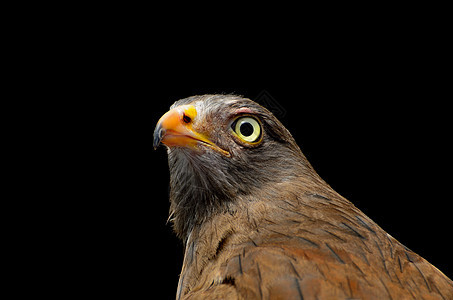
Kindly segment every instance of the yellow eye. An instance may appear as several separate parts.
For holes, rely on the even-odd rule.
[[[261,137],[261,126],[259,122],[255,119],[251,117],[239,117],[233,124],[233,129],[239,138],[246,142],[251,143],[255,143],[259,141]]]

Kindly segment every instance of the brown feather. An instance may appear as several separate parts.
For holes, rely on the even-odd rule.
[[[180,292],[190,299],[217,297],[227,299],[237,297],[241,299],[318,299],[342,298],[379,299],[451,299],[453,295],[453,284],[446,276],[422,258],[405,247],[388,234],[345,199],[338,195],[333,198],[330,190],[329,200],[319,200],[307,191],[300,197],[281,199],[244,208],[233,215],[220,215],[200,227],[199,235],[191,236],[190,240],[198,241],[197,254],[209,254],[189,267],[191,270],[184,280],[185,289]],[[331,211],[326,209],[326,201],[333,203],[339,209]],[[254,222],[243,222],[251,214],[260,216]],[[206,235],[214,225],[217,229],[216,237]],[[221,244],[222,252],[214,251]],[[307,210],[307,204],[314,208]],[[259,210],[250,213],[246,210]],[[261,224],[256,227],[249,224]],[[188,267],[186,260],[183,266]],[[344,211],[343,215],[337,211]]]

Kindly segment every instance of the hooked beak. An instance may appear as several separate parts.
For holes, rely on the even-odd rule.
[[[153,146],[155,150],[161,143],[166,145],[169,147],[179,147],[196,148],[199,144],[203,144],[226,156],[230,156],[230,153],[220,148],[205,136],[193,130],[192,126],[193,122],[197,115],[197,111],[193,105],[181,105],[169,111],[162,116],[158,122],[154,131],[153,140]]]

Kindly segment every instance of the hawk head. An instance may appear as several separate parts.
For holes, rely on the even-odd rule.
[[[298,181],[302,178],[319,178],[302,153],[288,130],[267,109],[248,99],[232,95],[205,95],[186,98],[175,102],[167,113],[162,116],[155,129],[153,145],[156,149],[161,143],[167,146],[170,175],[170,213],[176,233],[184,240],[195,225],[203,222],[214,214],[229,211],[235,211],[237,202],[260,200],[278,192],[279,184],[283,182]]]

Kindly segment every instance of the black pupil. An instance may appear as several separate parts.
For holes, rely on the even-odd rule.
[[[247,137],[248,136],[252,135],[254,130],[253,125],[249,123],[242,123],[240,127],[240,131],[242,135]]]

